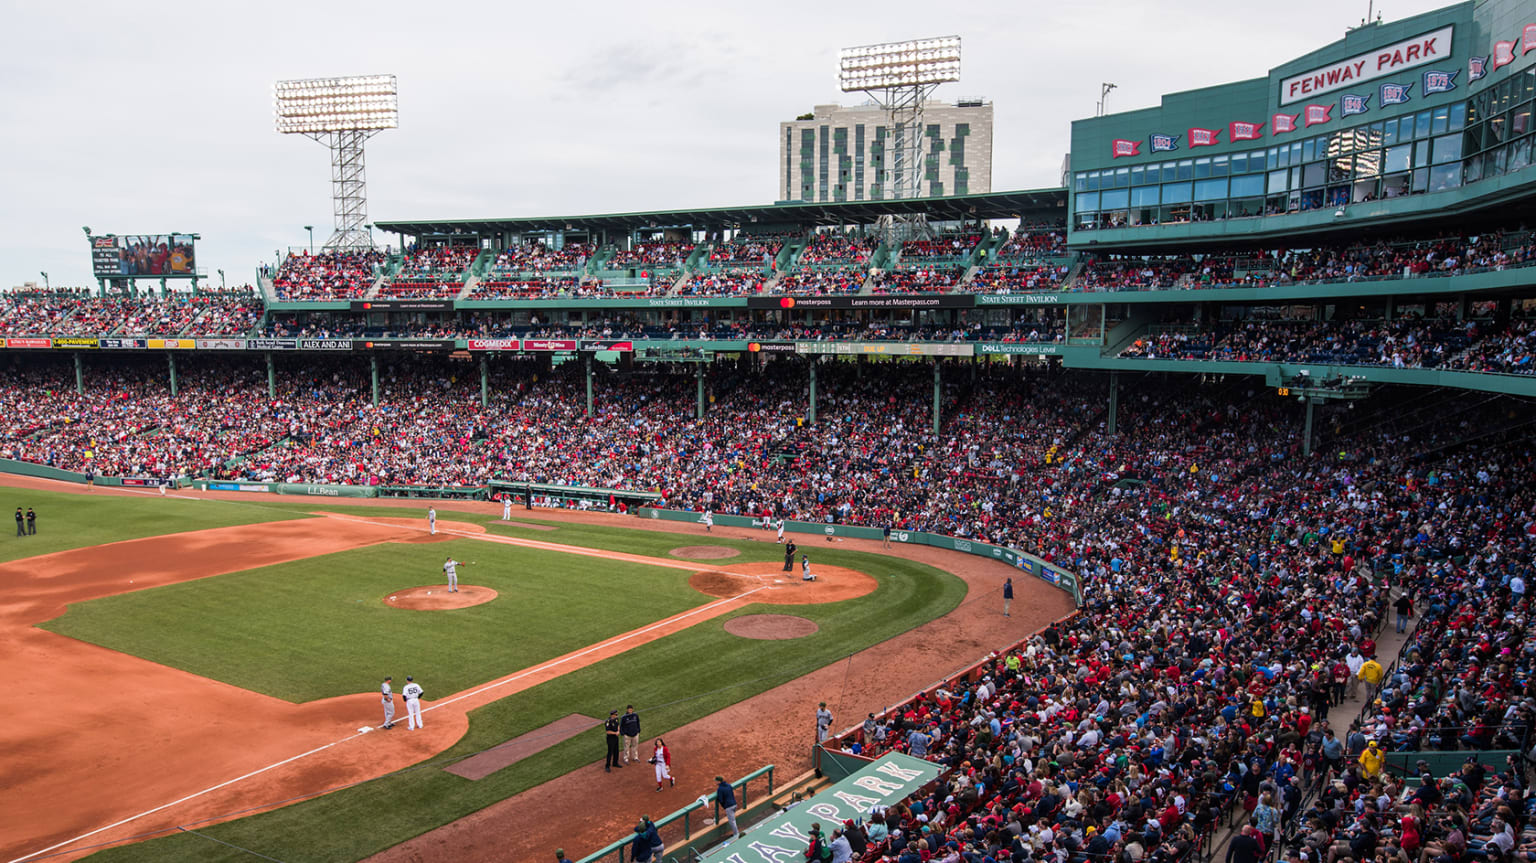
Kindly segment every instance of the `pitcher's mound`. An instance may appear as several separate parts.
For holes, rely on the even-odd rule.
[[[874,591],[879,584],[871,575],[841,567],[812,565],[812,571],[817,577],[815,581],[802,581],[798,561],[792,573],[783,572],[781,564],[769,562],[735,564],[697,572],[688,579],[692,588],[707,595],[723,598],[744,596],[744,601],[774,604],[809,604],[835,602],[863,596]]]
[[[412,610],[445,610],[465,608],[489,602],[497,598],[498,592],[488,587],[461,584],[457,592],[450,592],[447,584],[407,588],[396,591],[384,598],[385,604],[393,607]]]
[[[723,559],[737,556],[741,553],[735,549],[719,546],[699,545],[701,546],[685,546],[672,549],[669,553],[673,556],[687,559],[706,560]]]
[[[818,631],[819,627],[815,622],[805,618],[789,615],[759,614],[733,618],[725,622],[724,627],[725,631],[739,637],[762,640],[784,640],[805,637]]]

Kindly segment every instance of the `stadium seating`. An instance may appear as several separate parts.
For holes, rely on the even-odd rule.
[[[273,279],[273,286],[279,298],[286,300],[328,300],[360,298],[369,290],[377,277],[377,270],[386,261],[383,252],[344,254],[324,253],[312,256],[303,252],[289,254]]]

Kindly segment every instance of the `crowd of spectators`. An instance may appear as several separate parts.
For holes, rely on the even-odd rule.
[[[1076,290],[1144,290],[1148,289],[1249,287],[1343,281],[1350,282],[1373,278],[1441,276],[1528,266],[1536,262],[1536,238],[1530,233],[1493,231],[1474,235],[1348,244],[1327,244],[1239,254],[1107,257],[1087,263],[1073,285]]]
[[[502,276],[486,276],[478,282],[468,298],[476,300],[489,299],[544,299],[562,297],[583,297],[602,296],[602,292],[595,286],[588,288],[575,276],[547,276],[528,278],[514,278]]]
[[[960,258],[966,256],[981,240],[983,235],[979,233],[963,233],[960,234],[943,235],[930,239],[906,240],[901,245],[900,258],[901,262],[923,260]]]
[[[973,277],[969,287],[975,292],[1000,294],[1060,290],[1069,272],[1069,267],[1063,265],[1055,266],[1043,265],[1013,265],[991,266],[979,269]]]
[[[789,234],[769,234],[741,233],[727,241],[715,244],[711,249],[709,255],[709,264],[714,267],[725,266],[758,265],[770,267],[785,243],[794,237]]]
[[[880,244],[879,238],[830,232],[818,232],[811,235],[796,261],[799,266],[812,266],[827,265],[848,266],[853,269],[865,268]]]
[[[736,270],[728,272],[707,272],[697,273],[686,279],[676,293],[685,296],[733,296],[754,294],[760,292],[766,279],[762,274],[755,270]]]
[[[861,292],[867,277],[866,271],[856,268],[839,268],[837,269],[823,269],[801,270],[783,275],[779,277],[774,288],[776,293],[809,295],[854,294]]]
[[[1060,225],[1021,226],[1021,225],[997,251],[995,257],[1002,259],[1025,259],[1063,256],[1068,254],[1066,243],[1066,229]]]
[[[680,269],[696,246],[690,242],[653,241],[637,243],[632,249],[620,249],[606,264],[607,269],[652,268]]]
[[[872,276],[874,293],[889,293],[893,294],[914,293],[940,293],[958,290],[965,274],[962,269],[935,266],[881,271]]]
[[[568,243],[559,249],[554,249],[542,242],[535,241],[501,250],[496,256],[488,272],[495,275],[516,276],[523,273],[542,272],[576,272],[583,268],[593,252],[593,245],[583,243]]]
[[[352,253],[322,253],[314,256],[304,252],[290,253],[273,278],[273,286],[278,298],[286,300],[328,300],[360,298],[368,291],[379,276],[378,270],[386,261],[385,253],[377,251]]]
[[[0,336],[119,336],[242,335],[254,329],[263,315],[263,307],[249,286],[235,290],[192,293],[117,293],[99,297],[83,291],[9,293],[0,298]]]
[[[1262,320],[1227,322],[1197,329],[1179,328],[1149,333],[1137,338],[1120,356],[1154,359],[1190,359],[1247,362],[1302,362],[1338,365],[1370,365],[1397,368],[1440,368],[1509,373],[1531,373],[1530,319],[1519,319],[1499,333],[1490,321],[1459,321],[1453,317],[1426,318],[1407,316],[1391,320],[1270,321]]]

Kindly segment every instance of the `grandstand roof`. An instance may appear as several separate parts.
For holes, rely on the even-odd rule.
[[[410,235],[516,233],[550,230],[631,230],[655,227],[736,228],[752,224],[775,225],[783,224],[824,225],[874,223],[880,216],[920,213],[937,220],[988,218],[1066,218],[1066,189],[1056,188],[942,197],[819,203],[782,203],[767,205],[667,210],[604,214],[478,219],[378,221],[374,224],[381,230]]]

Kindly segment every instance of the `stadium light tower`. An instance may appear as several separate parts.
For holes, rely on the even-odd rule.
[[[958,35],[842,49],[840,53],[840,84],[842,92],[865,92],[887,112],[887,135],[882,175],[886,198],[921,197],[922,182],[925,176],[922,117],[926,99],[940,83],[960,81],[961,41]]]
[[[348,251],[372,249],[372,240],[364,226],[368,221],[366,200],[364,142],[379,131],[398,127],[397,83],[394,75],[365,76],[277,81],[275,85],[276,131],[285,134],[301,134],[327,145],[331,152],[333,206],[336,230],[324,246],[325,251]]]

